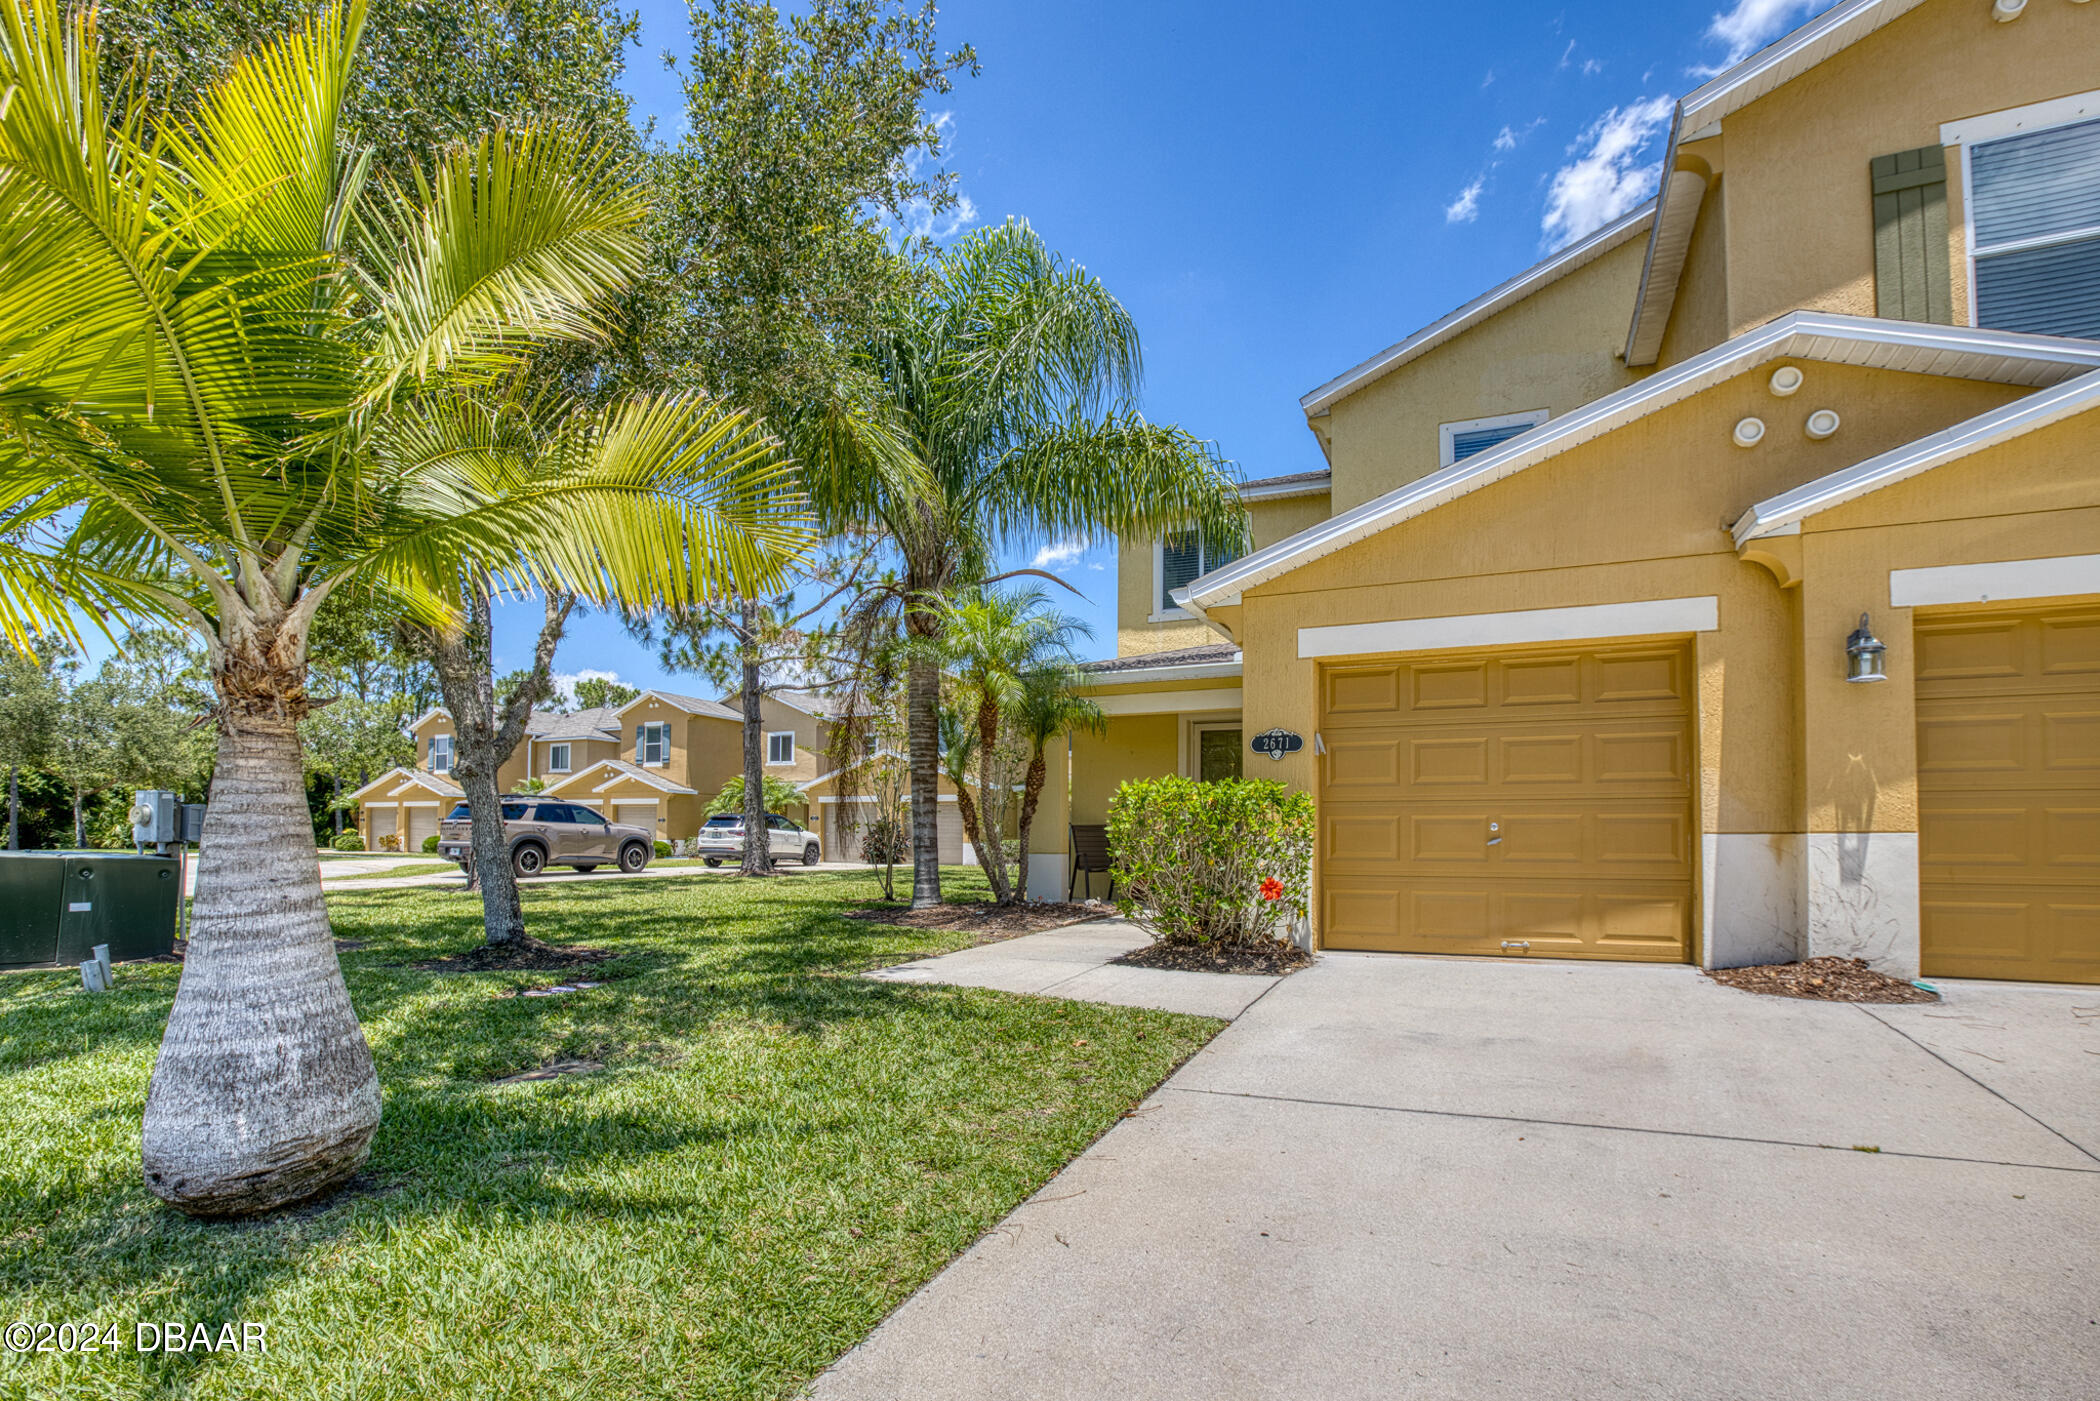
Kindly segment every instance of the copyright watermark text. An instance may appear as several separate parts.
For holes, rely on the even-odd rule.
[[[25,1321],[17,1320],[0,1329],[0,1346],[15,1354],[116,1352],[159,1353],[259,1353],[267,1350],[266,1325],[260,1322],[211,1324],[171,1320],[122,1323]]]

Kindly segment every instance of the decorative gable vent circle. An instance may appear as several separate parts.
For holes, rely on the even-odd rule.
[[[1780,368],[1773,373],[1770,380],[1770,390],[1774,395],[1782,398],[1791,396],[1801,388],[1805,378],[1801,368],[1789,365]]]
[[[1824,440],[1833,436],[1839,429],[1841,422],[1840,416],[1832,409],[1820,409],[1811,414],[1806,421],[1805,430],[1810,439]]]
[[[1753,416],[1742,419],[1733,430],[1733,440],[1738,446],[1747,448],[1753,447],[1762,440],[1766,433],[1766,426],[1761,419]]]

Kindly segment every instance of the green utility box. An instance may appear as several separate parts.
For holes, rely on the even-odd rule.
[[[172,952],[181,897],[178,862],[174,858],[114,852],[38,852],[0,852],[0,969],[73,966],[90,958],[95,945],[108,944],[112,962],[161,956]]]

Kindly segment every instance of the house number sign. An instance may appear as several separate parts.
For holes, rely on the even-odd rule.
[[[1266,755],[1275,761],[1281,761],[1286,754],[1298,752],[1305,746],[1302,735],[1279,728],[1273,728],[1253,737],[1249,744],[1255,753]]]

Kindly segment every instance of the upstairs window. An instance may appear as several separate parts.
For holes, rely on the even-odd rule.
[[[571,767],[571,746],[567,743],[557,743],[549,746],[548,771],[560,773],[569,772]]]
[[[668,765],[670,748],[670,726],[668,722],[651,722],[638,725],[636,735],[636,762],[645,767]]]
[[[767,763],[774,766],[791,765],[795,762],[795,734],[791,732],[769,732],[766,737],[767,743]]]
[[[1546,421],[1550,416],[1548,411],[1542,409],[1515,414],[1441,424],[1439,430],[1440,466],[1450,466],[1469,457],[1491,449]]]
[[[2085,338],[2100,338],[2100,94],[2089,94],[1960,124],[1969,196],[1967,204],[1975,324],[1988,328]]]
[[[452,767],[454,750],[454,737],[450,735],[438,735],[430,738],[427,763],[429,771],[433,773],[448,773]]]
[[[1155,545],[1155,620],[1190,616],[1174,601],[1172,594],[1202,575],[1223,567],[1240,557],[1235,551],[1209,549],[1196,531],[1172,532]]]

